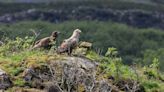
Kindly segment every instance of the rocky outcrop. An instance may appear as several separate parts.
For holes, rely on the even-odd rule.
[[[75,49],[71,56],[67,55],[64,54],[66,53],[60,54],[54,53],[44,54],[40,56],[30,56],[25,58],[21,61],[15,65],[14,64],[10,67],[20,67],[21,71],[16,71],[20,73],[16,75],[9,74],[10,78],[9,77],[6,73],[6,72],[0,69],[0,90],[4,90],[7,89],[7,91],[14,92],[116,92],[134,90],[140,92],[140,84],[135,80],[129,81],[120,79],[120,83],[115,77],[114,79],[113,75],[109,75],[103,70],[102,64],[100,58],[98,59],[93,59],[89,57],[93,57],[95,55],[90,54],[91,52],[92,43],[88,42],[79,42],[79,46]],[[8,67],[3,68],[9,72]],[[99,62],[95,60],[100,60]],[[81,50],[81,49],[85,49],[86,50]],[[10,69],[14,69],[16,68],[12,68]]]
[[[135,80],[128,80],[122,79],[118,80],[110,75],[111,76],[108,76],[102,71],[100,67],[101,63],[89,59],[83,56],[73,56],[59,55],[55,54],[57,55],[48,55],[34,58],[30,57],[25,59],[20,63],[18,67],[23,67],[23,71],[21,71],[19,75],[15,76],[11,75],[9,76],[2,70],[0,70],[0,91],[6,90],[12,92],[114,92],[127,91],[127,92],[130,90],[136,92],[142,92],[140,91],[145,89],[141,89],[140,84]],[[39,60],[34,60],[37,58]]]
[[[91,49],[92,45],[92,43],[88,42],[87,42],[83,41],[85,42],[80,42],[79,46],[75,49],[73,54],[80,56],[84,56],[88,53],[86,52]]]
[[[33,90],[42,90],[44,92],[119,92],[120,90],[125,91],[127,90],[125,85],[131,85],[133,82],[131,83],[127,81],[123,82],[118,82],[118,87],[114,85],[114,79],[108,78],[99,77],[102,75],[97,75],[98,73],[97,68],[98,70],[99,63],[95,63],[97,62],[91,60],[84,57],[66,56],[60,55],[60,59],[58,56],[55,57],[59,59],[53,59],[48,62],[48,64],[44,64],[38,67],[33,67],[29,66],[28,68],[24,70],[23,77],[26,82],[26,84],[24,87],[24,88],[28,87],[33,88],[37,88],[35,89],[30,89]],[[141,89],[139,88],[141,87],[137,86],[135,92],[139,90]],[[32,91],[19,91],[22,92],[34,92]],[[137,82],[134,83],[137,83],[136,85],[140,85]],[[129,88],[128,90],[132,89],[133,88]],[[121,89],[121,88],[125,88],[126,89]],[[26,90],[28,89],[24,89],[22,90]]]
[[[32,85],[29,85],[34,88],[44,89],[47,92],[54,92],[52,91],[50,90],[56,90],[55,92],[62,92],[63,90],[63,89],[68,92],[73,92],[76,90],[78,90],[78,86],[79,84],[83,85],[85,89],[83,90],[89,90],[93,89],[94,85],[92,85],[96,82],[94,78],[96,71],[97,64],[86,58],[76,57],[66,57],[64,56],[63,58],[56,60],[51,60],[48,65],[42,65],[40,68],[36,67],[35,68],[33,67],[28,68],[24,71],[23,76],[24,80],[28,83]],[[88,81],[88,80],[92,80],[93,81]]]
[[[12,86],[12,83],[9,77],[6,73],[6,72],[1,69],[0,70],[0,91],[2,89],[6,89]]]
[[[30,9],[26,11],[19,12],[12,14],[5,14],[2,16],[0,16],[0,23],[12,23],[25,20],[40,20],[47,21],[55,23],[62,22],[68,20],[93,20],[106,21],[111,20],[111,21],[123,23],[137,27],[144,27],[142,28],[152,27],[163,28],[164,20],[164,15],[163,13],[155,12],[151,12],[140,10],[115,10],[108,8],[100,8],[86,7],[80,6],[74,9],[65,10],[63,9],[54,10],[42,11],[34,9]]]

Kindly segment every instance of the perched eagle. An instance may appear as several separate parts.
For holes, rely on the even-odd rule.
[[[61,54],[62,53],[67,52],[69,56],[71,54],[73,49],[78,45],[80,33],[81,33],[81,30],[78,29],[74,30],[74,31],[71,37],[67,39],[65,39],[59,47],[58,46],[57,53]]]
[[[56,31],[52,32],[52,33],[50,37],[46,37],[39,40],[35,42],[35,43],[32,49],[44,47],[45,48],[50,48],[52,46],[52,42],[54,42],[58,36],[58,34],[61,32],[57,32]]]

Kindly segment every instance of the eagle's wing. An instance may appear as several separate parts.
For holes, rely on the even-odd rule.
[[[63,40],[63,41],[60,46],[59,46],[57,51],[60,53],[64,52],[68,50],[68,40],[66,39],[67,40]]]
[[[60,44],[60,48],[65,49],[65,51],[68,47],[68,42],[67,41],[63,41],[61,45]]]
[[[38,44],[41,40],[37,40],[39,41],[36,41],[34,45]]]
[[[49,44],[49,37],[46,37],[41,39],[37,41],[36,41],[33,47],[33,48],[37,48],[45,46]]]
[[[35,42],[35,45],[41,42],[44,42],[42,43],[46,42],[47,39],[48,41],[49,37],[44,37],[46,38],[43,38]]]
[[[70,44],[71,48],[75,48],[77,46],[78,40],[76,39],[72,39],[71,42],[71,46]]]

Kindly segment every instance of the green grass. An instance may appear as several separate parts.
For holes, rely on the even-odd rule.
[[[124,65],[121,57],[114,55],[115,52],[119,52],[114,49],[114,52],[109,53],[109,51],[111,51],[110,47],[108,53],[107,57],[98,55],[95,51],[92,50],[88,51],[87,55],[85,57],[89,58],[90,59],[94,61],[92,62],[98,62],[99,64],[97,71],[97,77],[104,78],[114,77],[113,83],[117,83],[118,81],[122,81],[129,82],[129,80],[131,81],[135,81],[139,82],[140,85],[143,86],[146,91],[147,92],[155,92],[153,91],[161,92],[164,90],[163,87],[164,83],[163,82],[159,77],[160,76],[164,76],[158,69],[159,63],[160,62],[156,59],[154,60],[152,64],[143,67],[141,66],[131,66]],[[49,60],[54,60],[59,59],[59,60],[64,56],[62,55],[56,55],[56,53],[49,55],[46,50],[37,50],[29,51],[30,46],[27,48],[23,48],[23,45],[20,45],[20,50],[13,51],[10,49],[11,50],[10,54],[4,55],[0,55],[0,68],[7,72],[7,74],[9,74],[12,81],[13,81],[14,87],[24,87],[26,84],[22,77],[22,72],[23,74],[24,69],[31,67],[35,68],[40,69],[39,67],[42,67],[42,65],[48,64]],[[155,75],[155,77],[150,77],[150,74],[144,72],[149,72],[151,71],[154,73],[158,73],[158,76]],[[4,49],[3,46],[7,46],[9,45],[10,48],[13,47],[14,45],[4,44],[6,45],[1,46],[0,49]],[[14,43],[14,41],[17,41],[17,40],[9,40],[9,42],[7,43]],[[23,41],[25,41],[23,39],[21,40],[18,41]],[[9,52],[7,51],[6,51],[2,53]]]
[[[149,50],[154,50],[154,54],[156,50],[159,53],[155,55],[159,60],[161,63],[162,61],[163,56],[161,52],[160,52],[162,48],[163,50],[164,44],[163,40],[164,38],[164,31],[162,30],[150,28],[146,29],[140,29],[121,24],[108,21],[109,22],[89,21],[68,21],[61,23],[55,24],[47,22],[39,21],[28,21],[24,22],[21,22],[9,25],[7,24],[0,24],[0,32],[3,34],[0,34],[0,38],[3,39],[2,37],[8,37],[12,39],[16,39],[14,38],[17,37],[34,36],[31,30],[33,30],[37,31],[42,30],[41,33],[37,39],[45,37],[50,35],[52,31],[60,31],[61,33],[58,38],[57,41],[57,45],[58,45],[65,39],[69,37],[72,33],[74,29],[78,28],[82,30],[82,33],[80,39],[82,41],[88,41],[93,43],[93,49],[98,49],[102,50],[103,54],[105,53],[109,46],[110,47],[114,47],[118,49],[118,55],[120,55],[123,59],[124,63],[129,64],[136,63],[140,63],[142,64],[143,62],[140,62],[141,58],[145,58],[144,62],[149,62],[151,63],[152,59],[151,55],[146,55],[148,49]]]
[[[25,85],[25,81],[22,79],[18,79],[14,81],[14,85],[17,86],[21,87]]]

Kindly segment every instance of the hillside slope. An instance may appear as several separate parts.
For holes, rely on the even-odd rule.
[[[32,31],[40,32],[39,38],[38,36],[37,39],[48,36],[53,31],[60,31],[61,33],[57,41],[57,45],[59,45],[62,41],[64,39],[68,38],[71,34],[74,29],[78,28],[82,30],[82,33],[80,37],[80,40],[88,41],[93,42],[93,49],[98,50],[100,50],[100,54],[104,54],[108,47],[114,47],[118,49],[119,51],[119,55],[123,58],[123,62],[127,64],[137,63],[144,64],[146,65],[151,63],[155,55],[159,60],[160,62],[160,70],[164,71],[163,62],[163,51],[164,43],[163,38],[164,40],[164,34],[163,30],[153,29],[140,29],[132,27],[122,24],[120,24],[108,21],[109,22],[89,21],[69,21],[61,23],[55,24],[43,21],[30,21],[26,22],[22,22],[9,25],[8,24],[4,24],[0,26],[0,32],[1,32],[0,36],[2,40],[5,40],[5,37],[8,37],[12,39],[16,39],[16,37],[21,37],[23,38],[27,36],[34,36],[33,32]],[[142,59],[145,58],[144,62],[139,59]]]
[[[164,12],[164,6],[161,2],[160,4],[155,3],[151,4],[143,3],[138,3],[141,1],[138,1],[138,0],[134,2],[130,0],[126,0],[122,1],[118,0],[107,0],[99,1],[101,0],[96,1],[88,0],[84,1],[78,0],[80,1],[66,1],[68,2],[60,1],[52,3],[0,3],[0,11],[1,9],[0,16],[0,22],[3,23],[13,23],[25,20],[42,20],[51,22],[56,23],[65,21],[70,20],[93,20],[104,21],[109,20],[115,22],[123,23],[134,26],[134,27],[138,27],[149,28],[147,27],[162,28],[163,30]],[[150,2],[156,2],[154,1],[149,1]],[[144,1],[147,2],[149,2],[148,1]]]
[[[9,41],[5,44],[0,47],[0,89],[9,92],[55,92],[70,92],[75,92],[73,91],[82,92],[86,91],[93,92],[99,91],[102,92],[110,92],[108,91],[117,92],[123,91],[144,92],[164,92],[163,85],[164,78],[162,73],[158,71],[158,67],[159,63],[155,58],[153,63],[147,66],[142,67],[135,65],[131,66],[127,66],[122,63],[121,57],[117,56],[117,52],[115,48],[109,48],[105,56],[100,56],[93,51],[89,49],[81,52],[75,53],[78,49],[86,47],[80,47],[74,50],[73,56],[69,56],[65,54],[61,55],[58,54],[52,49],[49,51],[43,49],[30,51],[29,49],[31,42],[30,38],[26,39],[17,38],[17,40]]]
[[[151,12],[140,10],[115,10],[108,8],[100,8],[81,6],[79,6],[75,8],[70,8],[69,10],[61,9],[52,9],[44,11],[43,10],[29,9],[30,10],[15,13],[7,14],[0,16],[0,23],[13,23],[23,21],[35,21],[39,20],[46,21],[53,23],[60,23],[65,21],[74,20],[86,20],[95,21],[93,20],[102,21],[113,21],[115,22],[127,24],[135,27],[142,28],[150,28],[148,27],[155,28],[159,28],[164,29],[163,24],[164,26],[164,15],[163,13],[155,12]]]

